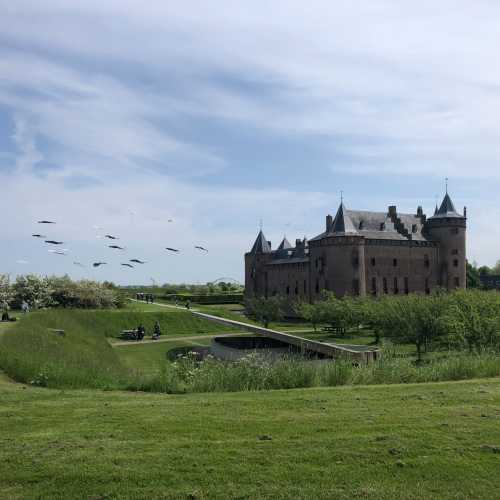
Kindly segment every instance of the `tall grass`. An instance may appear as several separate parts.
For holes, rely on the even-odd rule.
[[[227,392],[351,385],[393,384],[431,382],[500,376],[500,357],[494,353],[471,354],[463,353],[455,353],[449,357],[434,360],[425,365],[417,365],[411,359],[389,358],[383,359],[368,365],[356,366],[345,360],[315,363],[293,358],[286,358],[276,361],[257,355],[251,355],[237,362],[224,362],[211,358],[198,363],[194,356],[184,356],[174,363],[164,366],[162,373],[146,381],[142,380],[139,384],[132,384],[131,389],[135,389],[168,392]]]

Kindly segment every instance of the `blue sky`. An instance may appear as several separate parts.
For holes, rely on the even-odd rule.
[[[322,232],[325,215],[336,211],[341,189],[350,208],[382,210],[395,203],[401,211],[414,211],[420,203],[428,213],[444,190],[444,177],[449,177],[452,196],[459,210],[467,204],[469,219],[468,257],[480,263],[494,264],[500,239],[498,191],[500,186],[500,69],[497,63],[499,4],[494,2],[432,1],[314,2],[285,1],[265,2],[148,2],[110,1],[20,1],[4,4],[0,23],[0,207],[4,215],[0,249],[0,272],[66,273],[124,283],[167,282],[205,282],[223,276],[243,278],[243,252],[251,247],[262,218],[266,235],[276,246],[285,232],[289,240]],[[46,244],[31,237],[40,218],[57,220],[47,235],[64,241],[68,256],[51,255]],[[127,250],[113,252],[99,236],[116,233]],[[119,264],[137,256],[149,263],[132,270]],[[88,265],[98,259],[109,263],[98,270],[76,267],[74,260]],[[180,247],[180,255],[167,254],[165,246]],[[198,244],[210,249],[207,255],[193,249]]]

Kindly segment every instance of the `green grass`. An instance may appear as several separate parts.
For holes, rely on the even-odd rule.
[[[94,391],[65,391],[26,387],[0,380],[0,498],[131,498],[252,499],[319,498],[419,499],[424,498],[455,499],[497,498],[500,487],[500,379],[454,383],[334,388],[250,393],[167,396],[150,394]]]
[[[167,353],[172,350],[182,347],[192,347],[205,346],[209,345],[211,341],[211,336],[204,339],[188,340],[177,340],[169,342],[163,342],[116,347],[115,350],[123,364],[133,370],[139,370],[145,373],[156,373],[161,363],[165,363],[167,359]]]
[[[115,336],[122,330],[136,327],[142,321],[149,336],[156,320],[160,322],[163,336],[211,335],[230,332],[235,330],[202,319],[183,311],[154,311],[150,312],[130,311],[91,311],[55,309],[31,313],[18,322],[10,325],[0,338],[0,366],[12,377],[19,381],[53,387],[123,388],[137,385],[143,374],[137,373],[147,364],[146,376],[151,372],[151,367],[163,356],[154,352],[152,347],[145,350],[153,354],[149,364],[145,356],[139,350],[133,374],[131,370],[131,360],[126,364],[116,350],[111,347],[106,337]],[[65,336],[60,336],[50,329],[61,329],[65,331]]]

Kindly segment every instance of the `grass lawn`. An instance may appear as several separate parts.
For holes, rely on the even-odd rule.
[[[115,347],[115,351],[118,355],[119,359],[128,367],[132,369],[138,369],[144,372],[153,372],[157,370],[161,363],[165,363],[167,354],[170,350],[182,347],[189,347],[206,346],[210,344],[212,337],[206,337],[193,340],[177,340],[170,342],[162,342],[143,344],[138,343],[130,346],[119,346]]]
[[[500,477],[500,379],[495,379],[450,383],[297,390],[250,393],[169,396],[152,394],[83,390],[64,391],[29,387],[0,380],[0,497],[5,498],[232,498],[364,498],[411,499],[422,498],[457,499],[498,498]]]

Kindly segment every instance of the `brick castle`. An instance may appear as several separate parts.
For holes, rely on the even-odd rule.
[[[390,206],[387,212],[348,210],[342,202],[334,218],[327,214],[325,231],[312,239],[297,239],[293,248],[285,237],[274,251],[261,230],[250,252],[245,254],[245,293],[247,297],[258,296],[283,296],[295,300],[314,302],[324,290],[333,291],[338,298],[347,295],[356,296],[393,294],[428,293],[439,287],[450,289],[466,287],[466,208],[461,215],[456,210],[448,192],[432,217],[427,218],[419,206],[415,214],[398,213],[396,206]]]

